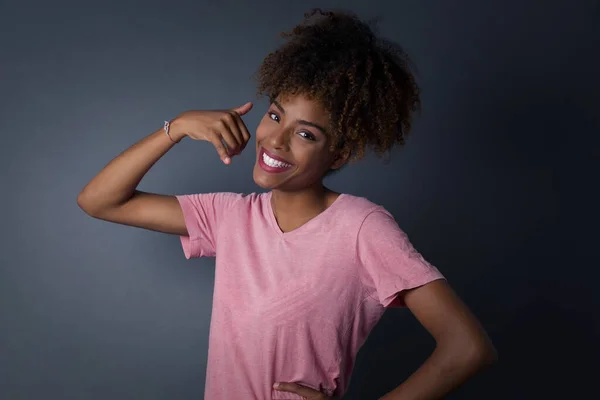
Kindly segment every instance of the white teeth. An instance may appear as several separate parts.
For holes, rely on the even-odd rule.
[[[281,162],[270,157],[265,153],[263,153],[263,159],[264,163],[271,167],[278,168],[286,168],[291,166],[291,164]]]

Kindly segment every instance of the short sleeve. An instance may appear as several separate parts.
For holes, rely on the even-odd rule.
[[[188,236],[180,236],[182,247],[186,258],[211,257],[216,257],[216,239],[220,223],[225,212],[239,196],[239,194],[223,192],[216,193],[194,194],[180,195],[176,197],[180,205],[183,212],[186,227],[188,232]]]
[[[404,301],[398,295],[401,291],[418,287],[438,279],[445,279],[438,269],[425,260],[421,254],[413,247],[407,235],[398,225],[392,215],[382,208],[368,214],[363,222],[358,234],[357,243],[357,251],[360,264],[364,269],[361,275],[363,283],[371,291],[371,296],[377,300],[385,307],[405,307]]]

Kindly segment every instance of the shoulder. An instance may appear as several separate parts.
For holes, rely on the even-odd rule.
[[[390,211],[383,206],[363,197],[344,194],[344,218],[347,218],[348,222],[357,228],[354,232],[356,232],[359,241],[363,240],[370,241],[376,238],[393,238],[406,240],[406,233],[403,231]],[[351,214],[353,217],[348,218]]]
[[[361,234],[364,229],[363,227],[366,220],[372,220],[371,215],[380,215],[389,218],[393,218],[389,212],[382,206],[373,202],[365,197],[357,196],[345,193],[341,194],[331,207],[336,210],[328,214],[327,223],[329,230],[335,229],[343,236],[351,240],[356,240],[356,236]]]
[[[391,213],[381,205],[373,202],[365,197],[364,197],[343,193],[343,211],[348,215],[352,215],[362,223],[367,218],[372,219],[373,214],[377,218],[380,216],[392,217]]]
[[[234,202],[238,201],[245,202],[251,202],[261,200],[262,197],[264,197],[265,193],[256,193],[222,192],[211,192],[207,193],[193,193],[178,195],[175,197],[188,198],[193,200],[212,201],[225,201]]]
[[[180,202],[180,203],[192,206],[199,209],[212,209],[216,211],[226,211],[233,207],[240,208],[258,206],[260,206],[264,200],[265,194],[255,193],[219,192],[211,192],[209,193],[197,193],[178,195],[176,196]]]
[[[256,207],[262,207],[268,199],[270,193],[258,193],[254,192],[250,193],[238,193],[226,192],[222,195],[224,195],[232,205],[240,206],[241,207],[245,206],[253,208]]]

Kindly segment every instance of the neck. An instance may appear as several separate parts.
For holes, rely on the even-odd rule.
[[[337,197],[336,193],[319,184],[313,187],[300,191],[289,192],[278,190],[272,190],[271,205],[275,214],[276,219],[282,228],[285,226],[292,227],[300,225],[319,214],[329,207],[333,201]]]

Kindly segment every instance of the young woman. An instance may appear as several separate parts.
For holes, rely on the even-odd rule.
[[[364,198],[335,192],[322,185],[324,176],[361,157],[368,148],[379,154],[404,141],[411,127],[411,114],[420,107],[418,88],[409,67],[408,58],[399,47],[376,37],[371,28],[352,14],[314,11],[287,35],[288,41],[265,59],[258,72],[259,94],[270,96],[271,104],[256,130],[256,161],[253,172],[254,182],[266,191],[260,194],[211,193],[174,196],[146,193],[135,188],[152,165],[184,138],[211,142],[226,165],[248,145],[251,135],[241,118],[253,108],[251,103],[223,111],[186,111],[115,158],[78,195],[78,205],[94,218],[179,235],[186,257],[217,257],[205,396],[208,400],[293,399],[324,399],[345,394],[358,351],[388,306],[407,307],[436,340],[436,350],[414,374],[383,399],[436,399],[444,396],[495,359],[495,351],[481,325],[451,289],[439,270],[418,253],[388,211]]]

